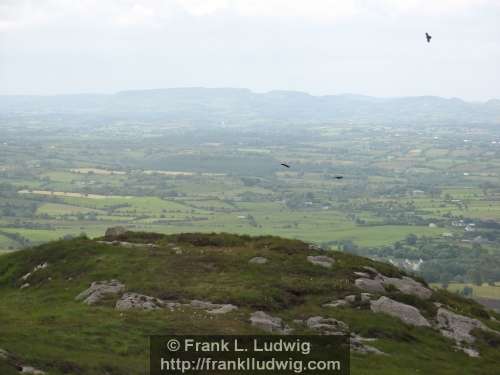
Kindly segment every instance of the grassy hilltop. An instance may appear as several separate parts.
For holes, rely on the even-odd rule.
[[[406,274],[392,266],[341,252],[326,252],[299,241],[267,236],[255,237],[226,234],[189,234],[169,235],[128,232],[117,237],[122,243],[111,243],[83,238],[53,242],[33,248],[0,256],[0,348],[9,352],[10,357],[0,354],[0,373],[4,375],[17,374],[15,362],[29,365],[51,374],[143,374],[147,372],[148,348],[148,334],[264,334],[262,330],[250,324],[249,315],[260,310],[281,319],[297,334],[317,332],[298,322],[316,316],[344,321],[358,335],[377,339],[369,344],[388,355],[352,353],[352,374],[451,374],[497,374],[500,363],[500,337],[490,332],[474,330],[475,346],[481,356],[473,359],[454,347],[454,341],[444,337],[434,328],[409,326],[391,315],[371,312],[369,303],[360,300],[360,290],[355,286],[356,272],[368,273],[367,267],[373,267],[385,277],[400,278]],[[382,294],[394,300],[416,307],[429,322],[434,322],[439,303],[455,313],[480,320],[489,328],[500,331],[500,324],[491,313],[474,302],[444,291],[434,291],[429,299],[423,299],[403,293],[395,287],[386,287],[385,292],[373,293],[375,299]],[[95,305],[88,305],[74,298],[93,282],[116,279],[125,285],[124,290],[184,304],[172,310],[166,308],[144,311],[114,309],[118,296],[108,296]],[[192,300],[209,301],[216,304],[232,304],[239,308],[224,314],[213,314],[186,306]],[[335,260],[330,268],[308,262],[307,256],[327,255]],[[323,307],[327,303],[353,294],[357,296],[354,303],[336,307]],[[254,257],[267,258],[264,264],[248,263]],[[38,265],[47,265],[33,271]]]

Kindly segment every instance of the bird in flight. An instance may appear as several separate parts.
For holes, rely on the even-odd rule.
[[[281,165],[287,168],[290,168],[290,166],[286,164],[282,163],[281,164]]]
[[[337,180],[343,179],[343,176],[335,176],[335,179],[339,179]]]
[[[433,37],[426,32],[426,38],[428,43],[430,43],[430,42],[432,38]]]

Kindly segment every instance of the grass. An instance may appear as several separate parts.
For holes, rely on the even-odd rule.
[[[163,235],[129,232],[120,239],[137,242],[155,242],[159,248],[126,248],[101,244],[85,239],[55,242],[0,257],[0,337],[0,346],[21,356],[25,362],[56,375],[65,373],[86,374],[146,374],[149,334],[258,334],[262,332],[249,325],[248,318],[251,312],[261,309],[290,321],[319,315],[344,320],[356,332],[379,339],[373,345],[388,353],[390,357],[352,354],[352,374],[408,375],[418,373],[429,373],[442,375],[478,373],[492,375],[498,370],[498,350],[482,344],[480,359],[472,359],[452,349],[452,343],[433,330],[410,327],[391,317],[362,309],[322,308],[321,304],[357,291],[352,284],[354,271],[371,265],[388,276],[401,276],[401,271],[389,265],[348,254],[335,252],[330,253],[336,260],[332,270],[316,266],[306,262],[306,256],[320,252],[309,250],[306,243],[269,236],[251,237],[228,234],[199,234]],[[115,278],[125,283],[127,290],[172,300],[187,301],[197,299],[238,305],[239,309],[226,315],[214,316],[187,308],[174,311],[164,310],[148,312],[127,311],[122,313],[113,309],[111,304],[91,307],[73,299],[93,281]],[[439,292],[435,299],[474,316],[476,304],[453,295]],[[29,288],[20,290],[21,276],[42,262],[48,262],[48,267],[33,274]],[[249,264],[248,260],[255,256],[264,256],[270,261],[262,265]],[[298,333],[310,333],[304,327],[294,326]],[[177,254],[174,247],[182,247],[182,254]],[[5,364],[0,363],[0,370],[5,370]]]

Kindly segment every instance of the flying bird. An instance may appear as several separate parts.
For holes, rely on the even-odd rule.
[[[286,164],[282,163],[281,164],[281,165],[287,168],[290,168],[290,166]]]
[[[428,43],[430,43],[430,42],[432,38],[433,37],[426,32],[426,38]]]
[[[343,176],[335,176],[335,179],[339,179],[337,180],[343,179]]]

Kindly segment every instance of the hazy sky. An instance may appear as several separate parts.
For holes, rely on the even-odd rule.
[[[353,93],[379,96],[434,95],[481,100],[500,96],[500,0],[114,0],[0,0],[0,94],[54,94],[87,92],[105,93],[128,89],[198,86],[213,87],[244,87],[259,91],[278,89],[306,91],[315,94]],[[434,37],[430,45],[425,40],[426,30]]]

